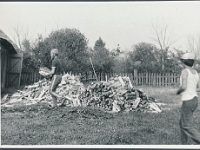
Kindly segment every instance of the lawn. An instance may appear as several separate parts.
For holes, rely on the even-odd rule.
[[[92,108],[70,107],[69,106],[60,108],[55,110],[50,110],[46,105],[41,103],[30,106],[17,106],[14,108],[1,108],[1,144],[4,145],[180,145],[180,131],[179,127],[180,109],[181,104],[180,97],[175,95],[176,88],[168,88],[136,87],[141,88],[150,96],[155,98],[160,103],[165,103],[166,105],[161,107],[163,111],[160,113],[128,112],[112,113],[108,113]],[[200,119],[199,117],[200,109],[198,108],[194,115],[194,125],[199,128]],[[188,144],[195,144],[191,139]]]

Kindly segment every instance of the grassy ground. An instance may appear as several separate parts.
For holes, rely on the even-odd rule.
[[[98,110],[90,108],[82,108],[62,107],[56,110],[49,110],[45,104],[38,104],[28,107],[16,106],[18,107],[8,109],[2,108],[1,117],[1,144],[4,145],[180,145],[180,132],[179,128],[180,108],[181,103],[179,97],[174,94],[176,89],[172,88],[163,88],[141,87],[149,96],[156,98],[158,102],[166,103],[167,105],[162,107],[163,111],[157,114],[155,113],[131,112],[127,113],[108,113]],[[200,109],[198,108],[194,115],[194,125],[198,127],[200,120],[198,116]],[[195,144],[191,139],[189,144]]]

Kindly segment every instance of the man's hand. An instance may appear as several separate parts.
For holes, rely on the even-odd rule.
[[[176,93],[178,96],[180,93],[179,89]]]
[[[186,89],[181,86],[177,91],[176,94],[178,95],[182,93],[182,92]]]

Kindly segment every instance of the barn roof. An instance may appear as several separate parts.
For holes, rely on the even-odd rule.
[[[20,52],[20,50],[14,42],[1,30],[0,31],[0,38],[2,45],[3,45],[7,48],[9,52],[15,54],[19,52]]]

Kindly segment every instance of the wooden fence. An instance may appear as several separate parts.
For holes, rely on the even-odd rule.
[[[20,85],[26,85],[33,84],[33,83],[38,81],[43,78],[38,72],[30,73],[23,73],[22,71],[21,76],[21,80]]]
[[[97,81],[95,80],[101,81],[105,81],[110,78],[117,75],[120,76],[126,76],[130,77],[131,81],[133,84],[134,85],[142,85],[159,86],[178,86],[180,82],[180,76],[179,74],[169,73],[161,74],[163,73],[139,73],[136,72],[132,73],[97,73],[97,80],[96,78],[94,74],[95,73],[87,73],[83,74],[84,78],[83,81]]]
[[[180,76],[179,74],[165,73],[167,74],[155,73],[138,73],[138,74],[135,78],[134,76],[134,81],[135,85],[143,85],[160,86],[178,86],[180,82]]]
[[[137,73],[137,71],[133,73],[97,73],[97,79],[93,72],[79,73],[70,73],[76,75],[80,75],[82,76],[81,80],[83,81],[81,82],[97,81],[95,80],[101,81],[105,81],[112,77],[117,76],[115,75],[122,76],[126,76],[130,77],[131,81],[133,84],[134,85],[141,85],[160,86],[178,86],[180,78],[178,77],[181,75],[177,74],[167,73],[166,74],[156,73]],[[33,83],[38,81],[43,78],[39,73],[22,73],[21,76],[21,85],[24,85],[33,84]]]

